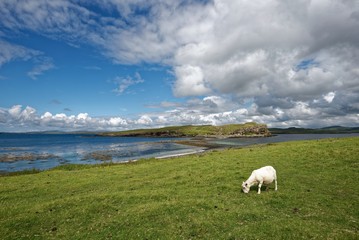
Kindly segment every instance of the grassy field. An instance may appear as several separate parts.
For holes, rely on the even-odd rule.
[[[359,239],[359,170],[359,138],[346,138],[282,143],[256,146],[240,149],[229,149],[163,160],[146,160],[125,164],[106,166],[69,166],[34,174],[0,177],[0,235],[2,239]],[[249,194],[241,193],[240,183],[248,178],[252,170],[265,165],[272,165],[277,169],[278,179],[278,192],[274,191],[272,187],[258,196],[254,187]]]
[[[219,126],[205,125],[201,125],[173,126],[160,128],[144,129],[140,129],[124,131],[116,132],[105,132],[97,135],[106,136],[162,136],[166,137],[169,136],[176,137],[176,136],[180,137],[187,136],[191,137],[200,136],[231,136],[235,135],[246,136],[256,136],[261,135],[266,136],[270,135],[270,134],[265,124],[259,124],[252,122],[242,124],[230,124]]]

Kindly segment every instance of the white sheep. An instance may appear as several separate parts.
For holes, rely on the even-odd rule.
[[[242,184],[242,189],[244,193],[248,193],[249,191],[251,186],[259,184],[258,185],[258,194],[262,193],[261,192],[261,188],[262,184],[267,185],[267,189],[268,189],[268,185],[275,181],[275,191],[277,191],[277,179],[276,170],[271,166],[266,166],[261,168],[260,168],[253,171],[249,178]]]

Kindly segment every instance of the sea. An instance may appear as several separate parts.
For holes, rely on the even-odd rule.
[[[107,162],[121,163],[140,159],[157,158],[163,158],[188,154],[200,153],[208,149],[205,147],[197,147],[176,143],[180,140],[191,140],[182,138],[170,138],[128,137],[109,137],[97,136],[93,134],[58,134],[0,133],[0,173],[12,172],[35,169],[41,170],[50,169],[63,164],[97,164]],[[215,139],[207,139],[207,141],[219,147],[240,147],[258,144],[263,144],[299,140],[305,140],[359,136],[359,134],[280,134],[272,137],[260,138],[237,138]]]

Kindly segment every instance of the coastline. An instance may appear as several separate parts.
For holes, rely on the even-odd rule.
[[[5,209],[2,213],[4,237],[9,232],[9,238],[16,239],[26,236],[35,236],[46,239],[56,238],[99,239],[112,238],[116,239],[131,238],[136,239],[154,238],[169,239],[175,235],[185,239],[194,238],[202,239],[243,237],[250,238],[258,235],[258,225],[266,226],[268,230],[258,237],[284,238],[355,239],[357,235],[357,215],[353,208],[357,202],[358,184],[342,176],[357,176],[356,167],[359,159],[356,153],[359,146],[359,138],[349,138],[276,144],[250,149],[232,149],[163,160],[148,159],[126,164],[108,164],[88,166],[74,165],[66,165],[50,171],[40,172],[31,171],[0,177],[2,186],[2,203]],[[248,195],[241,193],[240,183],[247,178],[252,169],[270,164],[275,166],[282,179],[290,179],[290,181],[280,182],[278,192],[272,186],[258,196],[254,188]],[[259,207],[248,211],[246,205],[255,205]],[[19,228],[19,222],[24,224],[31,223],[28,227]],[[313,188],[313,182],[319,179],[322,182]],[[343,193],[343,186],[347,187]]]
[[[190,155],[202,153],[206,152],[210,149],[201,149],[203,150],[198,150],[189,152],[173,154],[163,155],[165,156],[158,156],[154,158],[156,159],[165,159],[178,157]]]
[[[25,148],[20,146],[7,146],[0,148],[0,171],[1,175],[5,172],[20,172],[26,170],[36,169],[40,171],[53,168],[58,166],[72,164],[88,164],[129,163],[145,159],[165,159],[178,157],[188,155],[200,154],[208,151],[235,148],[241,148],[258,144],[272,144],[282,142],[305,140],[312,140],[324,138],[335,138],[359,136],[359,133],[355,134],[284,134],[272,135],[272,137],[234,137],[220,138],[208,137],[180,138],[174,139],[170,138],[154,141],[153,138],[147,140],[150,142],[137,141],[133,139],[126,140],[127,138],[120,139],[116,138],[92,138],[84,143],[84,138],[65,138],[72,141],[77,139],[76,144],[71,144],[72,148],[68,148],[68,142],[64,145],[52,144],[51,148],[47,145],[48,139],[43,135],[46,140],[46,144],[38,146],[38,140],[33,146]],[[66,147],[66,151],[60,150]]]
[[[208,125],[196,125],[174,126],[164,127],[160,128],[142,129],[129,130],[117,132],[105,132],[97,134],[97,136],[125,137],[164,137],[168,138],[173,137],[187,137],[191,138],[196,137],[206,137],[204,138],[212,137],[216,138],[231,137],[264,136],[270,136],[271,134],[266,125],[253,122],[249,122],[242,124],[230,124],[218,126]]]

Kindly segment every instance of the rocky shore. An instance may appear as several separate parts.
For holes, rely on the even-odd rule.
[[[0,162],[8,162],[23,161],[27,161],[46,160],[52,158],[58,159],[61,158],[57,156],[52,154],[44,153],[38,153],[40,154],[34,153],[26,153],[16,154],[9,153],[5,154],[0,154]]]

